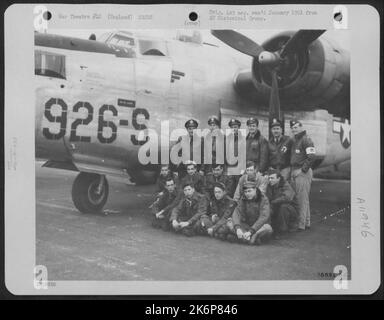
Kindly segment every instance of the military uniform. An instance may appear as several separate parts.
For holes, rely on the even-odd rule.
[[[290,137],[283,135],[282,134],[279,138],[271,137],[268,144],[269,148],[268,166],[272,168],[276,169],[280,171],[281,176],[283,176],[286,181],[290,181],[290,158],[293,141]],[[280,126],[282,128],[281,122],[276,120],[272,125],[272,127],[276,126]]]
[[[197,172],[193,175],[186,174],[180,181],[180,184],[181,186],[187,183],[191,183],[193,184],[195,189],[198,193],[205,194],[205,181],[204,177]]]
[[[174,207],[178,204],[178,200],[180,196],[179,192],[175,189],[171,194],[168,190],[163,191],[162,195],[159,197],[152,207],[152,213],[153,217],[152,222],[152,226],[156,228],[161,228],[166,231],[170,229],[169,221],[171,212]],[[158,213],[163,210],[162,218],[157,218],[156,215]]]
[[[266,191],[266,195],[270,201],[271,213],[271,222],[273,230],[277,232],[285,232],[289,230],[295,229],[297,225],[298,214],[297,209],[297,205],[295,201],[295,193],[293,189],[287,181],[281,176],[279,183],[274,184],[273,186],[269,184]]]
[[[313,175],[311,167],[315,159],[315,149],[312,140],[307,136],[306,131],[303,131],[294,136],[290,161],[291,167],[291,183],[296,195],[298,204],[299,216],[299,228],[303,230],[307,227],[310,227],[310,210],[309,197],[311,184]],[[292,120],[291,123],[291,127],[299,121]]]
[[[236,236],[237,229],[241,229],[243,233],[249,231],[252,235],[251,239],[262,238],[266,237],[272,234],[272,228],[270,225],[270,207],[268,199],[264,194],[260,192],[255,198],[249,200],[244,196],[242,197],[234,211],[232,217],[233,226],[232,233]],[[249,243],[253,244],[253,239]]]
[[[164,192],[166,189],[166,181],[171,178],[173,178],[176,185],[179,185],[178,180],[178,175],[170,171],[168,175],[166,176],[159,175],[159,176],[156,183],[158,187],[158,192]]]
[[[207,215],[207,209],[208,205],[207,200],[205,196],[196,192],[195,191],[191,198],[188,198],[184,196],[180,199],[178,203],[173,209],[171,214],[170,221],[171,223],[174,219],[179,222],[188,222],[189,225],[179,230],[181,233],[187,236],[192,236],[196,234],[197,230],[200,226],[199,224],[201,216]]]
[[[234,194],[233,199],[237,202],[239,202],[243,195],[243,192],[244,186],[247,182],[251,181],[255,182],[257,188],[258,187],[259,188],[261,192],[265,193],[267,187],[268,181],[268,179],[258,172],[254,175],[251,175],[245,174],[240,178]]]
[[[206,228],[204,229],[213,228],[213,236],[223,239],[230,231],[228,224],[231,221],[233,212],[236,207],[236,202],[227,195],[225,195],[222,199],[218,200],[214,197],[209,203],[210,215],[208,220],[206,223]],[[214,223],[212,217],[217,217]]]
[[[205,155],[211,152],[211,160],[209,163],[205,163],[205,161],[202,161],[203,163],[200,170],[203,171],[205,175],[209,174],[212,170],[213,165],[220,164],[224,164],[225,160],[225,136],[221,132],[217,132],[215,130],[207,134],[205,140],[204,149],[203,160],[205,160]],[[215,116],[211,116],[208,120],[208,125],[214,124],[220,127],[220,123],[219,119]],[[222,149],[223,147],[222,154],[223,158],[218,160],[217,154],[218,156],[217,150],[219,150],[219,143],[222,144]],[[209,141],[210,135],[212,140],[210,149],[206,141]],[[222,141],[220,141],[220,136],[222,137]],[[217,161],[222,160],[224,161]]]
[[[232,183],[233,185],[233,181],[232,178],[224,174],[221,175],[217,177],[214,176],[213,173],[211,173],[205,177],[205,192],[210,200],[215,198],[214,194],[214,190],[215,184],[219,183],[223,183],[225,185],[227,192],[229,192],[230,193],[233,188]]]
[[[195,134],[194,133],[191,137],[189,134],[186,137],[187,141],[189,144],[189,155],[186,157],[188,161],[194,161],[199,160],[201,163],[197,164],[197,171],[204,171],[204,165],[202,164],[203,160],[204,148],[204,140],[201,136],[201,138]],[[180,163],[178,167],[177,168],[178,174],[180,178],[184,177],[186,174],[186,166],[184,163]],[[198,126],[197,120],[191,119],[185,123],[185,127],[186,129],[191,128],[195,128],[195,130]],[[200,159],[196,159],[194,160],[194,141],[195,139],[199,139],[197,146],[200,150]],[[182,143],[183,137],[179,137],[177,144]],[[179,156],[181,156],[183,151],[184,150],[180,150],[179,152]],[[195,155],[196,158],[199,155]]]
[[[267,169],[268,161],[268,142],[266,138],[262,136],[259,130],[255,134],[248,133],[246,140],[246,161],[250,160],[255,162],[256,167],[256,171],[263,172]]]

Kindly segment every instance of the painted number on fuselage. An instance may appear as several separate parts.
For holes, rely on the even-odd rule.
[[[45,103],[44,117],[51,123],[56,123],[60,125],[58,133],[52,132],[50,127],[43,127],[43,135],[50,140],[58,140],[64,137],[66,132],[68,108],[67,104],[61,99],[51,98]],[[110,111],[113,117],[118,117],[118,110],[112,105],[105,104],[99,109],[98,116],[97,137],[100,143],[108,144],[109,143],[113,143],[117,137],[117,125],[111,120],[106,120],[106,113]],[[70,142],[91,142],[91,136],[81,136],[77,134],[77,129],[79,125],[86,126],[92,122],[94,113],[94,108],[89,102],[79,101],[73,106],[73,112],[78,112],[82,108],[87,109],[87,114],[86,118],[76,118],[71,125],[70,137],[69,138]],[[145,120],[149,120],[150,116],[148,111],[143,108],[138,108],[133,110],[132,115],[132,123],[134,130],[146,130],[146,125],[138,122],[138,116],[143,115]],[[131,134],[131,142],[135,145],[141,145],[148,141],[148,137],[143,141],[138,141],[135,134]],[[56,110],[53,114],[52,107],[57,104],[61,109],[58,115]],[[128,126],[128,120],[120,120],[120,124],[124,124],[125,127]],[[110,129],[111,133],[110,135],[105,134],[106,127]]]

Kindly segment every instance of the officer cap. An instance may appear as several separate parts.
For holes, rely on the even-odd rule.
[[[231,129],[234,125],[238,125],[239,127],[241,126],[241,122],[238,120],[233,118],[229,121],[228,125]]]
[[[219,121],[218,117],[213,115],[214,116],[212,116],[208,119],[208,123],[209,125],[213,124],[220,125],[220,121]]]
[[[220,182],[216,182],[214,185],[214,187],[220,188],[221,190],[226,191],[226,187],[224,183]]]
[[[301,127],[302,124],[299,120],[295,119],[294,119],[290,121],[290,127],[292,128],[294,125],[299,124],[300,124]]]
[[[249,181],[245,182],[243,186],[243,190],[245,190],[251,188],[255,189],[256,187],[256,183],[252,181]]]
[[[277,119],[273,119],[273,120],[271,124],[271,128],[278,126],[282,128],[283,126],[281,121]]]
[[[259,123],[259,122],[257,118],[252,117],[248,119],[246,123],[247,125],[247,126],[251,124],[256,124],[258,127]]]
[[[185,124],[185,128],[187,128],[187,129],[191,127],[197,128],[198,126],[198,122],[196,120],[192,119],[188,120]]]

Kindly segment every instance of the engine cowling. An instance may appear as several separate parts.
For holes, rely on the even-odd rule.
[[[335,115],[349,115],[350,81],[350,54],[331,41],[325,38],[319,38],[311,43],[308,47],[299,48],[293,53],[286,56],[278,71],[279,83],[279,92],[282,109],[304,109],[323,108]],[[236,89],[243,94],[250,94],[258,102],[268,104],[271,88],[271,74],[267,63],[260,64],[258,59],[254,57],[251,69],[239,73],[235,79]],[[266,51],[274,52],[280,50],[295,32],[283,32],[261,44]],[[273,60],[273,56],[265,58]]]

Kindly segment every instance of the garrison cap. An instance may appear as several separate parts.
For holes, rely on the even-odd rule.
[[[185,161],[184,162],[185,167],[186,166],[190,165],[194,165],[196,168],[197,164],[195,161],[191,160],[187,160]]]
[[[192,119],[188,120],[185,124],[185,128],[189,128],[192,127],[197,128],[198,126],[198,122],[196,120]]]
[[[259,123],[259,122],[257,118],[252,117],[248,119],[246,123],[247,125],[247,126],[251,124],[256,124],[258,127]]]
[[[213,124],[220,125],[220,122],[217,116],[213,115],[208,119],[208,123],[209,125]]]
[[[249,181],[245,182],[243,186],[243,190],[249,189],[250,188],[255,189],[256,187],[256,183],[252,181]]]
[[[290,125],[291,129],[294,125],[298,124],[302,125],[302,124],[299,120],[295,119],[293,119],[290,121]]]
[[[283,125],[281,121],[277,119],[273,119],[272,123],[271,124],[271,128],[278,126],[281,126],[279,127],[283,128]]]
[[[221,190],[226,191],[226,187],[224,183],[220,182],[216,182],[214,185],[214,187],[220,188]]]
[[[234,125],[238,125],[239,127],[241,126],[241,122],[238,120],[233,118],[229,121],[228,125],[231,129]]]

